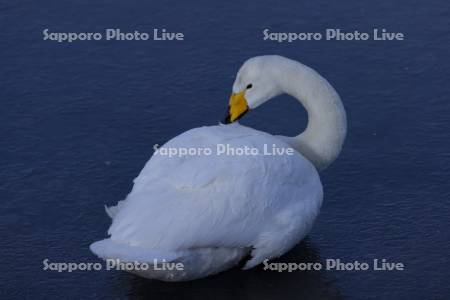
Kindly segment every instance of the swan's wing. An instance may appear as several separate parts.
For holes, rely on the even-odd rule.
[[[271,135],[241,126],[213,126],[190,130],[168,142],[164,147],[168,149],[184,147],[211,148],[212,154],[177,156],[154,155],[135,180],[134,187],[115,217],[109,231],[112,240],[146,248],[171,250],[210,247],[247,247],[251,246],[268,249],[272,243],[283,243],[276,246],[279,251],[292,246],[285,235],[298,235],[301,239],[311,225],[321,203],[322,192],[319,178],[313,166],[299,154],[271,156],[262,155],[263,145],[284,147],[288,146]],[[259,149],[261,155],[218,155],[216,145],[228,145],[234,149],[247,146]]]

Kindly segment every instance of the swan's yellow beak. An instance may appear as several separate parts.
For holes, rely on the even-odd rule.
[[[247,102],[245,98],[245,90],[243,91],[238,93],[234,93],[230,96],[229,105],[229,110],[224,122],[226,124],[232,123],[242,117],[249,109]]]

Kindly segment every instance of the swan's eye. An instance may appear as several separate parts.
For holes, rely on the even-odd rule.
[[[253,85],[252,84],[248,84],[246,88],[247,89],[251,89]]]

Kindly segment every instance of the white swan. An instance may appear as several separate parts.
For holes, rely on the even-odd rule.
[[[304,132],[294,137],[278,137],[237,124],[213,126],[192,129],[172,139],[155,153],[135,180],[133,188],[125,200],[106,210],[113,220],[108,232],[111,237],[94,243],[89,247],[96,255],[104,259],[118,259],[122,262],[147,262],[151,267],[147,270],[132,270],[143,277],[169,281],[191,280],[220,272],[235,265],[247,255],[252,254],[244,268],[252,268],[267,258],[277,257],[288,251],[307,234],[319,212],[323,198],[322,187],[317,170],[322,170],[335,160],[341,150],[346,134],[346,114],[338,94],[328,82],[311,68],[292,60],[279,56],[259,56],[247,60],[240,69],[234,82],[227,121],[232,123],[249,110],[253,109],[279,94],[286,93],[298,99],[308,112],[308,125]],[[217,149],[217,145],[225,145],[231,149],[255,148],[259,150],[259,155],[219,155],[217,151],[199,154],[198,149]],[[171,156],[162,154],[164,149],[197,148],[196,155]],[[286,149],[291,147],[292,155],[262,155],[266,146]],[[177,270],[159,270],[164,262],[180,263]]]

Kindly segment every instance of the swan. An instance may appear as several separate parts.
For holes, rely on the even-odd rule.
[[[319,212],[323,197],[323,191],[318,172],[324,169],[336,159],[341,150],[347,131],[346,114],[338,93],[324,78],[311,68],[296,61],[277,55],[251,57],[240,67],[233,85],[225,124],[191,129],[170,140],[157,150],[134,181],[134,186],[126,198],[113,207],[104,208],[113,221],[108,231],[110,237],[90,244],[91,251],[102,259],[119,263],[147,263],[147,265],[126,270],[144,277],[166,281],[183,281],[197,279],[229,269],[248,258],[242,269],[253,268],[265,260],[281,256],[302,240],[310,230]],[[250,111],[276,96],[284,93],[293,96],[303,105],[309,115],[306,130],[295,137],[276,136],[240,125],[237,120]],[[219,144],[235,149],[250,147],[254,155],[222,155],[217,151],[193,155],[163,155],[165,149],[216,149]],[[290,155],[264,155],[263,150],[266,146],[293,150]]]

